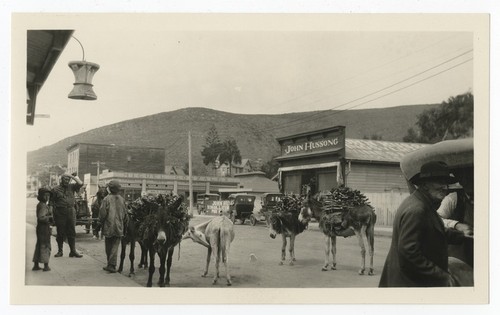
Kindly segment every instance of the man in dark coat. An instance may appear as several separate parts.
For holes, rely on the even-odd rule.
[[[440,203],[447,193],[447,185],[458,181],[449,172],[447,165],[443,162],[429,162],[421,166],[421,172],[411,179],[412,183],[418,186],[418,189],[402,202],[395,215],[393,227],[392,243],[381,276],[379,287],[439,287],[448,286],[453,283],[453,279],[448,270],[448,256],[447,249],[448,243],[461,243],[464,238],[463,232],[449,229],[445,229],[443,222],[437,212]]]
[[[55,255],[55,257],[59,257],[63,256],[63,246],[64,238],[67,238],[70,249],[69,257],[81,258],[83,256],[75,250],[75,239],[76,233],[75,229],[76,223],[75,192],[78,192],[83,185],[83,182],[75,174],[66,174],[62,175],[60,184],[52,189],[52,197],[51,201],[53,206],[53,215],[57,231],[56,239],[58,246],[58,251]],[[73,179],[74,183],[70,183]]]

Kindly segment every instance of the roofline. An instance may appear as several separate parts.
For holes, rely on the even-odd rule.
[[[317,130],[306,132],[301,133],[287,136],[279,137],[275,139],[279,142],[285,140],[291,139],[299,137],[311,135],[315,134],[322,133],[330,131],[334,131],[344,129],[347,127],[340,125],[332,127]]]
[[[67,152],[70,149],[79,145],[88,145],[99,146],[114,147],[133,148],[152,149],[165,150],[165,148],[157,147],[150,147],[134,146],[115,144],[104,144],[94,143],[80,142],[76,142],[78,143],[74,143],[66,147]]]

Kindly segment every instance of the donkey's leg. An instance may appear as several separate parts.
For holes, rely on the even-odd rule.
[[[287,242],[286,237],[283,233],[281,234],[282,238],[282,243],[281,256],[281,260],[279,264],[282,265],[283,265],[286,258],[286,248]]]
[[[290,237],[289,254],[290,252],[290,261],[289,265],[294,265],[295,258],[294,251],[295,234],[291,234]]]
[[[366,238],[366,226],[362,225],[360,230],[355,230],[355,233],[358,240],[359,245],[361,249],[361,264],[360,269],[358,272],[359,275],[363,275],[365,270],[365,266],[366,250],[365,243],[364,239]]]
[[[208,270],[211,258],[212,249],[210,246],[207,251],[206,264],[204,272],[202,275],[202,277],[206,277],[208,273]]]
[[[134,264],[135,256],[135,241],[133,238],[130,242],[130,253],[129,251],[130,268],[129,277],[135,274]]]
[[[368,242],[368,247],[370,258],[370,267],[368,275],[374,275],[373,261],[374,251],[374,226],[372,223],[366,230]]]
[[[147,287],[152,287],[152,277],[154,273],[155,269],[154,262],[156,253],[153,246],[148,246],[149,258],[149,274],[147,283]]]
[[[168,286],[170,286],[170,273],[174,251],[174,246],[173,246],[168,250],[167,267],[165,281],[165,285]]]
[[[227,284],[229,286],[233,285],[232,284],[231,277],[229,270],[229,264],[228,259],[231,241],[230,240],[228,235],[226,240],[225,238],[222,249],[222,258],[225,269]]]
[[[212,284],[214,285],[216,284],[219,277],[219,268],[221,255],[219,245],[218,247],[217,241],[216,243],[212,245],[212,251],[215,258],[215,272]]]
[[[159,282],[158,280],[159,287],[165,287],[165,270],[166,270],[165,266],[167,254],[168,254],[167,249],[161,248],[158,253],[159,255],[160,264],[159,269]],[[164,245],[165,244],[161,245],[164,246]]]
[[[126,237],[122,237],[121,242],[121,247],[120,260],[119,267],[117,271],[120,273],[123,271],[123,267],[124,261],[126,254],[126,250],[127,242],[125,238]]]
[[[336,241],[337,237],[335,235],[331,237],[331,245],[332,261],[332,265],[331,269],[334,270],[336,270]]]
[[[322,271],[327,271],[328,269],[329,262],[330,244],[330,237],[326,235],[324,235],[324,247],[325,255],[324,266],[322,267]]]

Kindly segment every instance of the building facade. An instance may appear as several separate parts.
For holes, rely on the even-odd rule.
[[[401,201],[409,195],[406,181],[399,166],[401,158],[406,154],[428,145],[426,144],[393,142],[387,141],[352,139],[345,139],[345,126],[335,126],[335,127],[284,137],[277,139],[281,147],[281,156],[275,159],[280,163],[278,175],[278,180],[281,192],[298,194],[303,193],[303,185],[310,185],[313,192],[327,191],[342,185],[359,190],[368,197],[377,214],[377,225],[391,225],[394,214]]]
[[[102,172],[105,168],[114,171],[160,174],[165,173],[165,149],[161,148],[154,148],[114,145],[82,143],[76,143],[67,148],[68,156],[68,173],[76,172],[82,179],[85,174],[89,173],[96,176],[98,169]]]

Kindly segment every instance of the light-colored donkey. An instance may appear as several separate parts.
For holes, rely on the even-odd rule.
[[[213,280],[213,284],[216,284],[219,277],[219,265],[221,258],[224,264],[228,286],[232,285],[228,264],[228,259],[231,242],[233,241],[235,235],[233,225],[230,219],[225,216],[219,216],[196,226],[191,226],[187,232],[183,235],[183,239],[189,238],[198,243],[208,248],[206,262],[206,267],[202,277],[206,277],[207,275],[212,253],[215,259],[215,265],[216,271]]]

